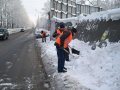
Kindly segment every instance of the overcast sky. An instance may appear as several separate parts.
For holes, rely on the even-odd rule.
[[[23,5],[24,5],[24,9],[25,8],[27,12],[30,17],[31,20],[35,22],[37,17],[38,17],[38,13],[42,12],[42,8],[44,7],[44,3],[48,1],[46,0],[21,0]]]

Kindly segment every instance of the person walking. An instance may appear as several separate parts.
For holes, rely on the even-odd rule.
[[[65,65],[65,61],[66,57],[65,58],[66,53],[70,53],[66,51],[66,48],[68,48],[68,44],[70,43],[74,36],[76,36],[76,34],[77,30],[74,28],[70,29],[72,30],[65,30],[57,37],[54,45],[56,46],[58,59],[58,73],[62,73],[67,72],[67,69],[63,66]]]

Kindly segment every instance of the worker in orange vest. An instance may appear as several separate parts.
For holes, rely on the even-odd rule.
[[[55,45],[57,50],[58,62],[58,73],[64,72],[62,73],[67,72],[67,68],[66,70],[64,66],[65,63],[65,60],[66,56],[65,58],[66,52],[66,50],[64,49],[68,48],[68,44],[70,43],[74,36],[75,38],[77,30],[74,28],[70,29],[72,30],[64,30],[63,33],[62,33],[56,38]],[[68,51],[67,53],[69,53]]]
[[[41,31],[42,42],[46,42],[46,32],[45,31]]]
[[[56,38],[61,34],[64,32],[62,31],[67,31],[69,29],[65,28],[65,25],[62,21],[59,25],[59,28],[53,33],[53,37]],[[67,53],[65,53],[65,59],[66,61],[70,61],[69,58],[69,54]],[[69,48],[65,48],[67,52],[69,52]]]

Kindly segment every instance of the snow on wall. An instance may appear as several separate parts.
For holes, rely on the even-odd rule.
[[[77,25],[75,24],[79,22],[79,18],[78,17],[74,17],[62,19],[56,18],[58,17],[53,17],[52,21],[61,22],[68,23],[66,22],[70,22],[74,25],[72,26]]]
[[[64,22],[64,23],[68,22],[72,22],[72,23],[74,26],[76,22],[77,23],[80,21],[87,20],[91,20],[89,21],[97,19],[101,20],[102,19],[106,19],[107,22],[109,19],[115,20],[119,20],[120,18],[120,8],[117,9],[107,10],[108,11],[95,12],[86,16],[85,16],[82,14],[77,17],[73,17],[64,19],[60,19],[56,17],[53,17],[52,21],[53,20],[60,22]]]
[[[120,8],[116,9],[114,9],[100,12],[96,12],[89,15],[85,16],[81,14],[81,15],[77,17],[73,17],[64,19],[56,18],[58,17],[53,17],[51,20],[51,28],[52,26],[51,31],[51,36],[52,34],[55,30],[56,29],[52,27],[55,27],[55,22],[65,22],[63,23],[71,22],[74,27],[76,24],[77,23],[79,23],[85,20],[86,22],[88,19],[90,24],[91,22],[89,21],[95,20],[96,20],[96,19],[100,21],[103,20],[109,21],[111,19],[113,20],[111,21],[118,20],[120,19]],[[94,25],[94,24],[97,22],[93,22],[93,27]]]
[[[87,17],[83,16],[79,15],[81,16],[77,16],[79,17],[79,21],[86,20],[91,20],[89,21],[97,19],[101,20],[102,19],[106,19],[107,22],[109,19],[115,20],[119,20],[120,18],[120,8],[116,9],[108,10],[106,11],[96,12],[86,16]]]

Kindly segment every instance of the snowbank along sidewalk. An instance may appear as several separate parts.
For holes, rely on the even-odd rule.
[[[108,43],[107,47],[100,48],[98,47],[97,46],[96,50],[91,50],[91,47],[87,44],[89,43],[85,43],[76,39],[71,42],[70,45],[70,46],[76,48],[74,49],[80,50],[80,55],[70,55],[70,62],[65,62],[65,67],[67,67],[67,73],[58,73],[57,70],[57,56],[56,49],[54,45],[54,41],[50,41],[49,38],[48,36],[47,38],[47,42],[42,44],[41,39],[37,39],[39,46],[41,49],[41,55],[43,62],[45,66],[45,69],[52,82],[52,89],[55,90],[120,90],[120,56],[119,58],[120,52],[120,43],[111,43],[113,44]]]

